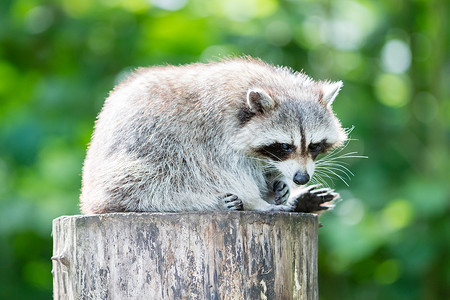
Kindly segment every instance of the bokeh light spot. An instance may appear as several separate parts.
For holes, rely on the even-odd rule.
[[[353,70],[357,68],[361,65],[362,61],[361,55],[357,52],[355,52],[343,51],[336,54],[336,58],[335,63],[337,67],[345,73],[346,73]]]
[[[410,82],[409,78],[400,75],[390,74],[383,74],[378,76],[375,81],[375,92],[380,102],[387,106],[394,107],[401,107],[407,104],[410,100]]]
[[[237,0],[230,0],[226,1],[217,1],[217,3],[221,8],[226,17],[234,21],[243,22],[248,21],[255,18],[261,18],[266,17],[273,14],[278,8],[278,2],[274,0],[249,0],[245,1]]]
[[[93,1],[87,0],[79,0],[75,1],[69,0],[64,0],[63,5],[65,10],[67,14],[73,17],[81,17],[87,14],[95,3]]]
[[[340,215],[341,222],[347,225],[354,225],[359,223],[362,219],[364,215],[364,207],[362,203],[359,199],[352,198],[347,200],[346,200],[339,204],[336,209],[336,214]]]
[[[46,30],[50,27],[54,20],[54,16],[52,11],[48,8],[44,6],[39,6],[30,10],[27,14],[25,20],[25,26],[29,32],[33,34],[37,34],[42,32]]]
[[[269,24],[266,28],[266,32],[265,32],[267,40],[272,44],[276,46],[283,46],[287,44],[291,41],[292,37],[292,32],[290,28],[289,24],[283,21],[274,21]]]
[[[311,49],[317,47],[325,42],[326,38],[326,23],[323,17],[315,15],[306,18],[298,28],[295,35],[295,39],[299,44]]]
[[[429,59],[432,52],[432,44],[429,37],[427,35],[420,33],[416,33],[412,35],[412,46],[414,50],[414,54],[413,58],[414,60],[423,62]]]
[[[148,9],[150,5],[149,5],[148,1],[144,0],[122,0],[121,2],[121,6],[125,9],[132,12],[139,12],[144,11]]]
[[[390,229],[394,229],[394,230],[403,228],[407,226],[411,223],[414,213],[412,205],[407,201],[402,199],[398,199],[391,202],[384,209],[382,213],[382,220],[384,225]]]
[[[180,10],[181,9],[185,6],[188,1],[186,0],[151,0],[150,2],[155,6],[162,9],[172,11]]]
[[[370,4],[353,1],[340,1],[333,1],[333,18],[327,22],[328,43],[337,49],[346,50],[352,50],[359,49],[367,37],[374,29],[376,25],[376,19],[373,11],[366,7]]]
[[[398,280],[400,274],[399,265],[397,261],[395,260],[387,260],[383,262],[378,266],[377,266],[374,272],[374,279],[377,283],[385,285],[391,284]]]
[[[424,123],[429,123],[436,119],[439,109],[439,104],[438,100],[434,96],[434,95],[428,92],[422,92],[417,94],[412,104],[414,116],[420,121]]]
[[[112,47],[114,46],[114,42],[115,34],[111,27],[107,26],[103,26],[99,25],[101,26],[94,27],[90,32],[88,36],[87,41],[89,47],[95,54],[102,55],[106,54],[111,51]]]
[[[408,70],[411,64],[411,52],[408,45],[404,42],[400,40],[389,40],[384,46],[381,53],[381,60],[383,69],[388,72],[395,73],[403,73]]]
[[[359,26],[349,21],[343,20],[333,20],[328,24],[329,30],[329,40],[334,47],[338,49],[347,50],[353,50],[359,48],[363,38],[364,34]]]

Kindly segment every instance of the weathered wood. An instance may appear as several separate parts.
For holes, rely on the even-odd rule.
[[[53,253],[54,299],[318,299],[317,264],[317,216],[310,214],[242,212],[188,212],[184,213],[120,213],[85,216],[64,216],[53,221],[54,248]]]

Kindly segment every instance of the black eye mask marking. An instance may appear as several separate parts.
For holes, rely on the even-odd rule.
[[[297,149],[294,145],[285,143],[274,143],[269,145],[256,149],[256,152],[273,160],[277,161],[281,161],[286,159],[292,153]]]
[[[324,153],[332,146],[330,144],[326,143],[326,140],[323,140],[319,143],[313,143],[309,144],[308,149],[308,150],[311,155],[313,160],[319,155],[319,154]]]

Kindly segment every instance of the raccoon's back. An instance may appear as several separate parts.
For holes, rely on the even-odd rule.
[[[210,161],[224,146],[224,132],[230,132],[225,127],[222,109],[212,103],[216,100],[211,97],[207,98],[207,93],[200,86],[189,84],[192,80],[187,72],[181,72],[175,67],[142,69],[123,83],[116,87],[107,99],[96,123],[95,128],[88,151],[83,172],[83,181],[90,177],[95,180],[98,176],[98,170],[102,165],[109,169],[113,165],[119,165],[124,160],[130,160],[142,164],[146,164],[148,168],[156,169],[161,165],[183,166],[186,161],[199,160],[195,157],[207,157]],[[131,173],[130,166],[124,166],[122,171]]]
[[[171,203],[170,198],[177,194],[201,185],[205,188],[212,185],[209,181],[216,178],[218,172],[217,165],[226,164],[223,156],[226,152],[228,157],[233,154],[227,149],[224,133],[232,131],[224,119],[223,107],[213,104],[219,99],[209,96],[208,90],[212,87],[204,87],[187,72],[169,68],[152,68],[140,70],[133,76],[115,88],[106,101],[98,118],[83,168],[81,203],[83,213],[99,213],[111,211],[175,210],[176,203]],[[159,199],[166,199],[167,203],[157,203]],[[153,198],[152,203],[147,202],[148,198]],[[176,209],[183,209],[180,204]]]
[[[144,202],[150,198],[159,199],[170,199],[170,195],[202,189],[205,199],[221,189],[230,192],[233,185],[240,184],[238,179],[245,177],[242,182],[256,176],[242,154],[233,149],[229,142],[240,126],[238,116],[240,108],[245,105],[246,93],[251,86],[258,86],[284,84],[286,72],[255,62],[238,60],[227,62],[208,64],[196,64],[179,67],[161,67],[141,69],[114,89],[108,97],[98,118],[88,151],[83,170],[81,203],[84,212],[99,212],[133,210],[151,210],[166,209],[162,203],[157,204]],[[222,175],[222,180],[217,178],[218,174]]]

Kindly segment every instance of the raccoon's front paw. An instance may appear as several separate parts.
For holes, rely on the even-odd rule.
[[[274,203],[278,205],[284,203],[288,200],[290,195],[290,191],[289,187],[285,182],[281,181],[275,181],[273,185],[274,197]]]
[[[227,194],[224,196],[220,198],[222,199],[225,209],[230,210],[239,211],[243,211],[243,204],[242,200],[239,199],[238,196],[231,194]]]
[[[334,192],[334,190],[327,188],[323,188],[317,189],[320,185],[313,185],[304,189],[301,194],[290,203],[294,208],[294,212],[302,212],[309,213],[323,211],[327,210],[334,207],[333,201],[338,198],[339,198],[339,194]]]

